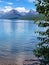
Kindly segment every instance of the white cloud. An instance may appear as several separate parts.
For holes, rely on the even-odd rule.
[[[7,4],[12,5],[14,3],[10,2],[7,2]]]
[[[13,9],[11,6],[5,6],[3,10],[5,11],[3,12],[7,12]]]
[[[19,7],[15,8],[17,11],[22,12],[26,12],[30,11],[24,8],[26,7]]]
[[[30,10],[28,10],[24,7],[20,7],[14,8],[10,6],[5,6],[4,8],[0,10],[1,11],[8,12],[13,9],[14,9],[20,12],[28,12]]]

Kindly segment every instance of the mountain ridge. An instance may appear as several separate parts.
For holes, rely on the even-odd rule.
[[[27,18],[31,18],[29,17],[33,18],[35,16],[39,14],[35,11],[31,10],[28,11],[30,12],[20,12],[14,9],[13,9],[8,12],[4,12],[0,13],[0,18],[4,19],[2,18],[7,19],[18,19]]]

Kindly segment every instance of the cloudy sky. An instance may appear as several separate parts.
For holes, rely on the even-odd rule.
[[[24,12],[22,11],[27,11],[31,9],[36,10],[36,8],[33,2],[36,0],[0,0],[0,10],[4,10],[5,12],[11,10],[11,9],[15,9],[21,12],[21,11]]]

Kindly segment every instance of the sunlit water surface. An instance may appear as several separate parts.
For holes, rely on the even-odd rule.
[[[1,65],[3,62],[4,64],[9,63],[14,63],[18,65],[23,65],[24,61],[27,59],[34,59],[35,58],[33,54],[33,50],[32,52],[33,48],[35,48],[35,46],[38,42],[40,40],[37,39],[38,33],[35,33],[35,31],[39,31],[38,30],[43,28],[39,28],[37,24],[33,23],[35,22],[31,20],[0,20],[0,61]]]

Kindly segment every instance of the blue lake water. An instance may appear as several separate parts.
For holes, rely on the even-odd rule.
[[[9,62],[7,61],[15,63],[17,60],[17,64],[20,65],[22,65],[21,62],[22,64],[25,59],[28,59],[32,58],[30,59],[34,58],[33,53],[33,51],[32,51],[35,46],[38,42],[37,35],[38,37],[38,34],[34,32],[37,31],[40,29],[41,29],[43,28],[39,28],[37,24],[35,24],[33,20],[0,20],[0,58],[1,62]],[[19,63],[20,63],[21,64],[19,64]]]

